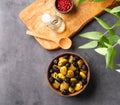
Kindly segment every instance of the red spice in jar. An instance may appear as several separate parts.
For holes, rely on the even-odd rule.
[[[62,11],[66,11],[70,9],[72,5],[70,0],[57,0],[57,6],[58,10]]]

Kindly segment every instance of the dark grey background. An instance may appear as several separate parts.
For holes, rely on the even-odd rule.
[[[26,28],[19,18],[18,15],[23,9],[35,0],[0,0],[0,105],[120,105],[120,74],[114,71],[107,70],[105,67],[105,61],[103,57],[92,50],[78,50],[78,46],[88,41],[87,40],[80,38],[78,33],[72,38],[73,46],[68,50],[63,50],[61,49],[53,51],[48,51],[42,48],[33,37],[28,36],[25,34]],[[64,52],[68,51],[75,52],[82,55],[86,58],[90,65],[91,71],[91,79],[89,84],[85,91],[81,94],[77,96],[69,98],[62,97],[53,92],[49,87],[46,79],[46,75],[47,67],[52,58],[58,54]],[[102,32],[106,32],[99,25],[96,21],[92,21],[83,28],[79,33],[84,33],[84,32],[97,30]],[[111,25],[117,20],[114,17],[106,13],[100,17]],[[118,45],[117,50],[118,52],[115,61],[116,63],[120,63],[120,49]],[[119,35],[120,31],[120,28],[116,28],[116,31]]]

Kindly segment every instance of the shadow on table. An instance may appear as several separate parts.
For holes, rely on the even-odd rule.
[[[90,80],[88,85],[84,91],[78,95],[72,98],[78,99],[79,98],[81,100],[85,100],[93,98],[95,96],[95,92],[97,87],[97,80],[96,82],[97,76],[95,72],[92,72],[96,69],[92,67],[91,73]]]

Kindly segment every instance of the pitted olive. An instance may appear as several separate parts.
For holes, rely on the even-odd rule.
[[[78,82],[80,83],[77,83],[75,87],[75,91],[79,91],[82,87],[82,82]]]
[[[75,78],[71,78],[70,81],[73,82],[77,82],[77,79]]]
[[[55,71],[54,73],[51,74],[52,77],[56,79],[58,75]]]
[[[73,57],[74,56],[70,55],[69,60],[70,63],[74,62],[73,61]]]
[[[52,84],[55,89],[58,89],[60,87],[60,83],[59,82],[55,80],[53,84]]]
[[[71,71],[75,71],[77,69],[72,63],[71,66],[67,69],[73,70]]]
[[[64,75],[66,75],[67,71],[67,67],[66,66],[62,66],[60,69],[60,73]]]
[[[59,67],[63,66],[67,63],[67,59],[61,59],[60,61],[59,59],[58,65]]]
[[[87,74],[87,71],[82,69],[80,71],[84,73],[85,74]]]
[[[70,87],[69,87],[68,91],[71,93],[74,93],[75,92],[74,88]]]
[[[83,79],[86,79],[86,77],[85,73],[81,71],[80,74]]]
[[[65,82],[64,82],[60,84],[60,88],[61,92],[63,90],[68,90],[69,86],[69,84]]]
[[[67,77],[72,78],[74,76],[74,72],[72,70],[68,70],[66,76]]]
[[[63,74],[59,73],[57,76],[57,77],[63,79],[61,80],[65,80],[65,76]]]
[[[82,67],[83,61],[82,59],[81,59],[77,61],[77,63],[80,69]]]

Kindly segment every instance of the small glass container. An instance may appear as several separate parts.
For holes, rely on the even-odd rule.
[[[61,33],[65,30],[65,24],[62,18],[58,16],[55,14],[51,16],[48,14],[43,14],[42,16],[42,20],[46,26],[56,32]]]

